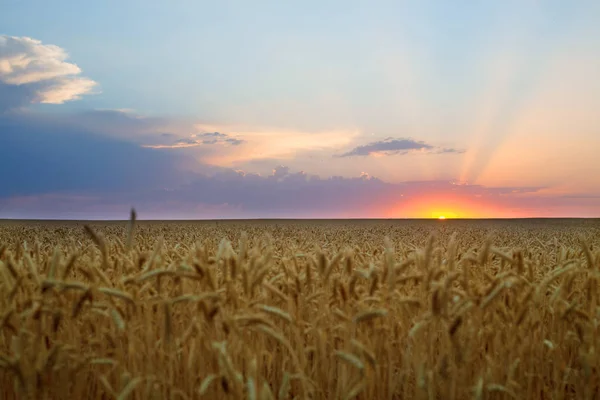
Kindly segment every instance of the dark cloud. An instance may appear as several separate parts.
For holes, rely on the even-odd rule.
[[[197,139],[191,138],[182,138],[184,139],[179,139],[174,142],[174,144],[189,144],[193,145],[197,144]]]
[[[421,141],[417,141],[407,138],[394,139],[394,138],[389,137],[383,140],[374,142],[356,147],[348,152],[341,155],[338,157],[363,156],[368,156],[376,154],[386,155],[405,154],[414,151],[422,151],[431,152],[439,154],[444,153],[461,153],[464,151],[450,148],[437,148],[434,146]]]
[[[245,143],[245,141],[240,139],[233,138],[229,138],[224,141],[226,142],[234,146],[236,146]]]
[[[273,169],[273,171],[272,176],[276,178],[277,179],[285,177],[289,175],[289,167],[281,165],[280,165]]]
[[[243,140],[231,137],[229,135],[217,132],[213,132],[211,133],[206,133],[196,136],[202,138],[209,138],[207,139],[198,139],[198,142],[204,144],[227,144],[235,146],[246,142]]]
[[[20,86],[7,84],[0,82],[0,115],[8,111],[26,106],[34,101],[36,97],[35,90],[30,86]]]
[[[450,153],[454,153],[458,154],[465,153],[465,150],[463,149],[445,148],[442,148],[437,151],[438,154]]]
[[[98,136],[138,145],[151,145],[163,143],[167,140],[172,143],[181,138],[183,132],[187,132],[194,127],[192,121],[152,117],[145,117],[128,110],[89,110],[73,113],[47,113],[25,109],[6,112],[3,115],[5,121],[10,120],[16,123],[22,123],[27,122],[42,129],[46,126],[53,130],[62,130],[70,132],[84,132]]]
[[[19,114],[0,115],[0,169],[3,173],[0,188],[0,196],[27,195],[61,191],[87,191],[103,193],[144,188],[158,187],[178,182],[183,176],[179,170],[179,160],[168,154],[151,149],[145,149],[134,143],[98,134],[92,131],[66,124],[49,124],[47,119],[36,119],[33,113]]]
[[[39,120],[45,120],[48,124],[65,126],[71,129],[79,129],[139,144],[151,142],[151,144],[162,142],[166,139],[174,140],[182,135],[175,132],[187,132],[193,125],[191,121],[169,119],[165,118],[143,116],[129,110],[109,109],[101,110],[86,110],[81,112],[69,114],[46,114],[36,113],[35,118]]]

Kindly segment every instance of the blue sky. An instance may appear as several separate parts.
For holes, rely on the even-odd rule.
[[[69,140],[73,152],[86,148],[87,138],[112,142],[103,149],[121,154],[114,146],[135,146],[139,158],[159,156],[173,168],[171,181],[199,179],[214,170],[270,177],[279,166],[327,180],[335,175],[349,180],[370,176],[394,186],[416,181],[446,182],[455,181],[490,188],[539,188],[526,199],[494,200],[493,206],[481,205],[481,213],[512,215],[589,215],[600,211],[589,199],[600,195],[598,178],[585,178],[600,172],[600,165],[591,149],[600,145],[600,124],[595,116],[600,105],[600,3],[589,1],[423,2],[307,1],[301,2],[107,1],[103,2],[0,0],[0,35],[15,38],[0,49],[0,125],[12,127],[3,136],[16,154],[38,135],[56,138],[57,147]],[[59,205],[30,199],[31,208],[15,209],[19,196],[84,196],[97,181],[96,196],[109,190],[95,171],[88,186],[66,190],[60,173],[40,187],[29,174],[25,184],[45,190],[10,191],[0,215],[62,212]],[[384,191],[381,199],[359,211],[361,216],[430,214],[438,211],[420,210]],[[39,77],[29,64],[16,75],[2,74],[2,60],[14,67],[16,49],[43,68],[57,72],[54,81],[24,82]],[[238,199],[223,197],[215,205],[233,205],[238,215],[261,215],[264,211],[256,203],[251,211]],[[440,191],[430,207],[466,216],[466,206],[446,204]],[[176,187],[170,203],[152,205],[152,213],[164,213],[181,199]],[[61,62],[43,46],[56,45],[69,57]],[[138,199],[133,189],[122,199],[122,208]],[[102,207],[90,201],[83,209],[102,213]],[[198,204],[187,196],[187,206],[197,210]],[[64,130],[79,137],[75,140],[65,139]],[[64,75],[75,65],[81,70],[75,74]],[[283,207],[281,213],[294,216],[294,210]],[[51,104],[39,104],[42,95]],[[539,209],[539,202],[553,206]],[[218,131],[222,136],[205,136]]]
[[[275,102],[289,98],[310,101],[329,91],[338,91],[352,96],[347,102],[357,108],[367,108],[374,98],[386,94],[386,84],[394,84],[394,62],[401,68],[407,63],[418,68],[414,81],[432,106],[457,107],[476,95],[486,73],[479,66],[499,48],[514,53],[527,52],[530,58],[542,60],[561,39],[566,40],[576,27],[595,25],[599,7],[592,2],[543,2],[543,7],[537,2],[473,2],[400,2],[317,1],[295,2],[112,1],[103,2],[3,0],[0,24],[6,34],[32,37],[47,43],[59,43],[88,76],[101,83],[103,94],[83,99],[72,107],[133,108],[142,112],[215,118],[215,114],[226,118],[232,106],[254,106],[258,103]],[[387,75],[382,64],[391,63]]]

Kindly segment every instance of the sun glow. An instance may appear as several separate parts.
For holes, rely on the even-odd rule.
[[[457,193],[451,189],[441,189],[423,193],[411,194],[409,193],[396,200],[389,209],[390,218],[410,218],[444,220],[481,218],[494,218],[517,217],[521,216],[510,203],[502,204],[503,199],[498,196],[487,196],[485,199],[469,193]]]
[[[434,219],[444,220],[448,219],[457,218],[460,216],[457,213],[446,210],[444,211],[435,211],[431,212],[430,217]]]

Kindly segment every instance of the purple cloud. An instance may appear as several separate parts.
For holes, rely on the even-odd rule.
[[[98,133],[64,120],[60,122],[43,118],[38,119],[35,113],[11,113],[0,116],[0,171],[12,171],[3,175],[3,183],[0,187],[0,197],[30,195],[61,191],[85,191],[102,193],[150,187],[179,182],[185,174],[181,167],[186,158],[151,149],[143,148],[133,142]]]
[[[406,154],[412,151],[420,151],[433,152],[437,154],[446,153],[461,153],[465,151],[451,148],[439,148],[421,141],[405,138],[396,139],[389,137],[383,140],[369,143],[369,144],[358,146],[351,150],[339,156],[340,157],[360,156],[385,155]]]
[[[245,143],[245,141],[237,138],[231,137],[229,135],[217,132],[209,132],[211,133],[194,134],[189,137],[176,140],[169,144],[163,144],[165,143],[149,145],[149,144],[144,145],[144,147],[159,149],[171,149],[197,147],[204,145],[209,145],[236,146]]]
[[[535,195],[541,188],[492,188],[475,185],[458,185],[445,181],[388,183],[364,174],[357,177],[321,177],[300,172],[293,172],[284,166],[279,166],[266,176],[223,168],[209,168],[206,173],[195,174],[189,181],[169,184],[163,180],[161,188],[156,185],[137,186],[131,190],[106,192],[76,191],[4,198],[0,198],[0,217],[27,215],[31,217],[78,218],[92,217],[121,219],[126,217],[129,207],[135,206],[141,218],[159,219],[164,218],[301,218],[402,217],[405,209],[419,202],[419,198],[456,198],[504,207],[505,215],[521,216],[520,212],[528,211],[540,214],[550,214],[567,206],[577,206],[581,213],[592,213],[598,209],[594,199],[583,199],[567,202],[560,198],[541,198]]]

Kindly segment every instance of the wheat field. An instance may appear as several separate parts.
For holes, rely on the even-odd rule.
[[[590,399],[599,397],[599,338],[600,220],[440,221],[268,221],[134,222],[135,213],[129,222],[58,222],[8,221],[0,222],[0,390],[2,399],[519,399]]]

